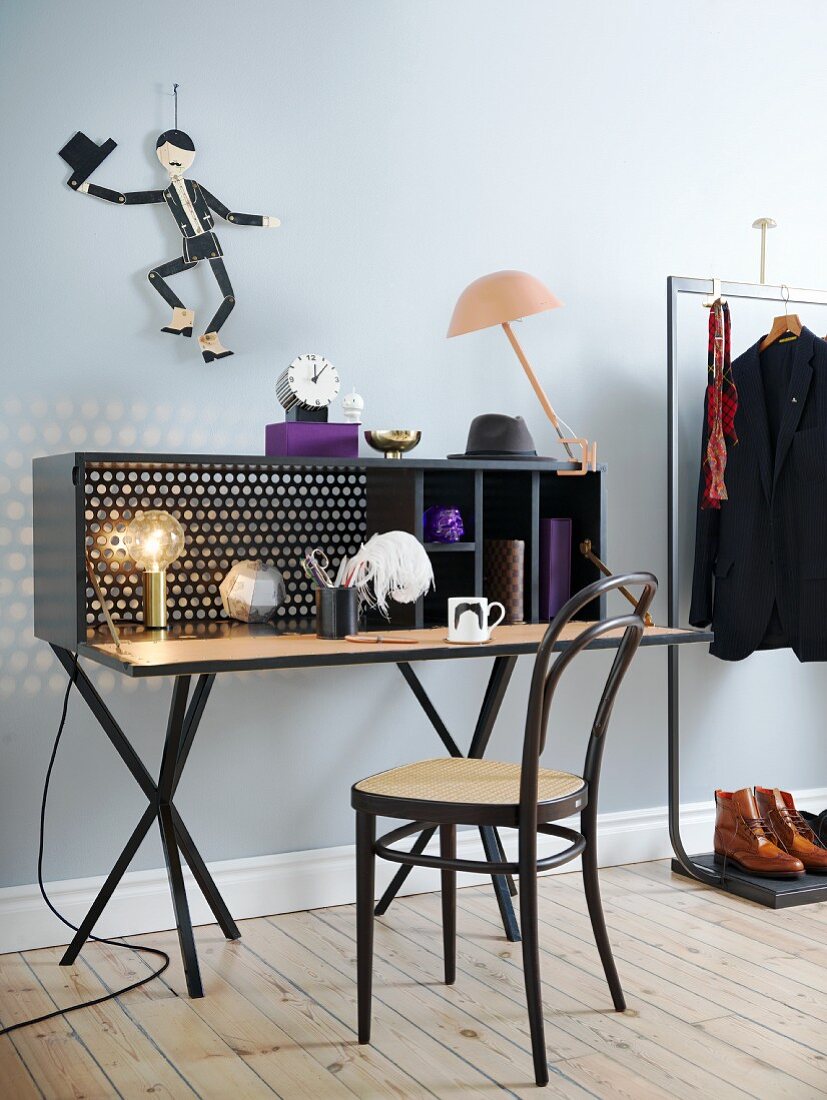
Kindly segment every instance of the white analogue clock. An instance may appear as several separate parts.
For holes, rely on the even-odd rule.
[[[328,359],[321,355],[307,353],[299,356],[279,376],[276,384],[278,400],[287,411],[298,405],[307,408],[316,409],[329,406],[339,392],[340,382],[338,374]]]

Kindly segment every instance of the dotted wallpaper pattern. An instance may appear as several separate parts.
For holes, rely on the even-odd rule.
[[[67,681],[48,645],[33,635],[32,525],[32,461],[35,457],[78,450],[151,452],[222,453],[254,452],[261,441],[251,439],[251,423],[231,421],[220,406],[70,398],[59,394],[25,402],[14,396],[0,401],[0,700],[62,692]],[[169,587],[181,587],[183,620],[213,622],[221,616],[209,614],[221,606],[217,588],[224,571],[239,557],[219,551],[225,532],[206,532],[213,520],[206,513],[215,510],[217,523],[241,523],[250,528],[240,533],[262,557],[265,545],[275,547],[277,560],[287,561],[279,513],[288,497],[274,491],[263,496],[263,510],[270,515],[268,539],[252,528],[263,521],[250,515],[232,519],[226,483],[214,483],[209,506],[187,502],[193,512],[204,511],[203,521],[194,515],[186,550],[198,550],[190,559],[200,575],[173,579]],[[125,553],[113,555],[119,569],[109,574],[119,578],[115,618],[134,621],[140,604],[140,576],[127,568]],[[92,666],[89,670],[101,691],[117,690],[131,695],[138,682]],[[118,498],[139,501],[135,494],[118,493],[109,505],[99,505],[108,515],[93,522],[117,526]],[[305,517],[312,525],[312,514],[327,498],[323,485]],[[359,507],[359,491],[355,489],[349,507],[351,524]],[[149,679],[143,690],[167,690],[164,681]],[[287,587],[297,591],[297,563],[287,567],[293,571]],[[240,505],[239,512],[256,512],[261,501]],[[158,494],[143,497],[139,506],[153,506]],[[202,485],[195,496],[199,502],[207,498]],[[218,511],[228,511],[227,520],[218,520]],[[358,545],[358,520],[352,533]],[[307,608],[307,599],[297,605]],[[186,529],[190,521],[181,517]]]

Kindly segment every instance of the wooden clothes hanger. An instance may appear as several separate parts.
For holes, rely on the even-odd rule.
[[[783,337],[789,335],[795,338],[800,336],[803,327],[797,314],[787,314],[787,304],[789,300],[789,288],[783,284],[781,288],[782,299],[784,303],[785,313],[774,318],[771,329],[760,345],[759,351],[762,352]]]

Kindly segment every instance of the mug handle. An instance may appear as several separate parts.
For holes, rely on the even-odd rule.
[[[504,619],[506,614],[506,610],[502,604],[498,602],[491,602],[488,607],[489,615],[488,629],[490,634],[491,631],[501,624]],[[499,608],[501,613],[498,619],[492,624],[490,621],[490,617],[491,611],[495,608]]]

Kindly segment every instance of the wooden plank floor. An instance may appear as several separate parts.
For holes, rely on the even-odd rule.
[[[207,997],[187,1000],[173,932],[143,937],[145,942],[171,950],[174,962],[164,978],[110,1003],[0,1038],[0,1096],[5,1100],[158,1097],[251,1100],[259,1098],[440,1098],[544,1095],[533,1086],[519,947],[504,941],[490,889],[477,887],[459,890],[458,983],[452,988],[441,984],[438,894],[399,899],[377,924],[373,1046],[355,1044],[355,955],[353,906],[241,921],[242,940],[228,944],[213,925],[196,930]],[[777,913],[672,876],[665,861],[604,870],[601,875],[608,925],[630,1008],[614,1014],[591,935],[578,874],[558,875],[541,881],[544,990],[551,1080],[546,1097],[653,1098],[813,1098],[827,1095],[827,903]],[[0,956],[0,1020],[4,1024],[97,994],[146,972],[146,963],[131,951],[89,944],[75,968],[59,968],[60,948]]]

